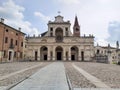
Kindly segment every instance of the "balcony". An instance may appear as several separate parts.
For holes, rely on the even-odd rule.
[[[14,49],[14,45],[12,44],[10,44],[9,48],[12,49]]]

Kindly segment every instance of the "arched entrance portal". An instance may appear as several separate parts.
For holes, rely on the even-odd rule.
[[[42,46],[40,50],[41,52],[41,59],[43,60],[47,60],[48,58],[48,48],[44,46],[43,47]]]
[[[76,47],[71,47],[71,60],[73,61],[78,60],[78,48]]]
[[[56,60],[62,60],[63,56],[63,51],[62,47],[58,46],[60,47],[56,47]]]

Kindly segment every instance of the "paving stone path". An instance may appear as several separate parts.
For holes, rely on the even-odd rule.
[[[64,65],[62,62],[55,62],[41,69],[36,73],[24,81],[19,84],[10,90],[69,90],[69,89],[66,77]]]
[[[69,85],[68,85],[66,76],[65,69],[63,62],[53,62],[53,63],[48,65],[41,69],[39,68],[38,72],[37,72],[25,80],[13,87],[11,88],[10,88],[6,86],[4,87],[5,86],[0,87],[0,90],[120,90],[120,88],[116,88],[102,87],[100,88],[88,87],[89,88],[85,87],[86,88],[79,86],[81,87],[75,87],[71,85],[71,89],[69,89]],[[71,67],[71,68],[67,67],[69,68],[66,69],[73,70],[72,73],[76,73],[73,71],[75,71],[79,70],[78,71],[80,72],[76,74],[81,74],[85,77],[78,77],[81,78],[86,78],[87,80],[84,81],[88,82],[88,80],[90,80],[90,82],[93,78],[95,82],[97,82],[98,80],[99,79],[94,79],[96,77],[92,78],[90,74],[92,73],[88,72],[86,75],[86,70],[82,69],[79,67],[77,67],[78,69],[75,70],[75,68],[74,65],[76,66],[77,66],[75,63],[73,66],[73,64],[67,64],[72,66]],[[79,80],[77,81],[80,82],[83,84],[84,84],[83,81],[82,81],[76,77],[76,75],[73,77]],[[70,78],[68,74],[69,74],[71,73],[67,73],[68,78],[70,79]],[[94,82],[91,82],[92,85]],[[90,78],[88,79],[88,76]],[[74,69],[70,69],[73,68],[74,68]],[[66,64],[65,65],[66,67]],[[87,74],[87,77],[86,76]]]

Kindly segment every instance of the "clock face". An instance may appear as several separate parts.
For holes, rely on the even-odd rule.
[[[61,36],[57,36],[57,40],[61,40]]]
[[[56,40],[60,42],[63,40],[62,35],[61,37],[60,35],[56,37]]]

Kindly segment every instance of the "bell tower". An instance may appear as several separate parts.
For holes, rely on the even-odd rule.
[[[75,16],[75,20],[73,28],[73,36],[81,37],[80,36],[80,25],[79,25],[77,16]]]

